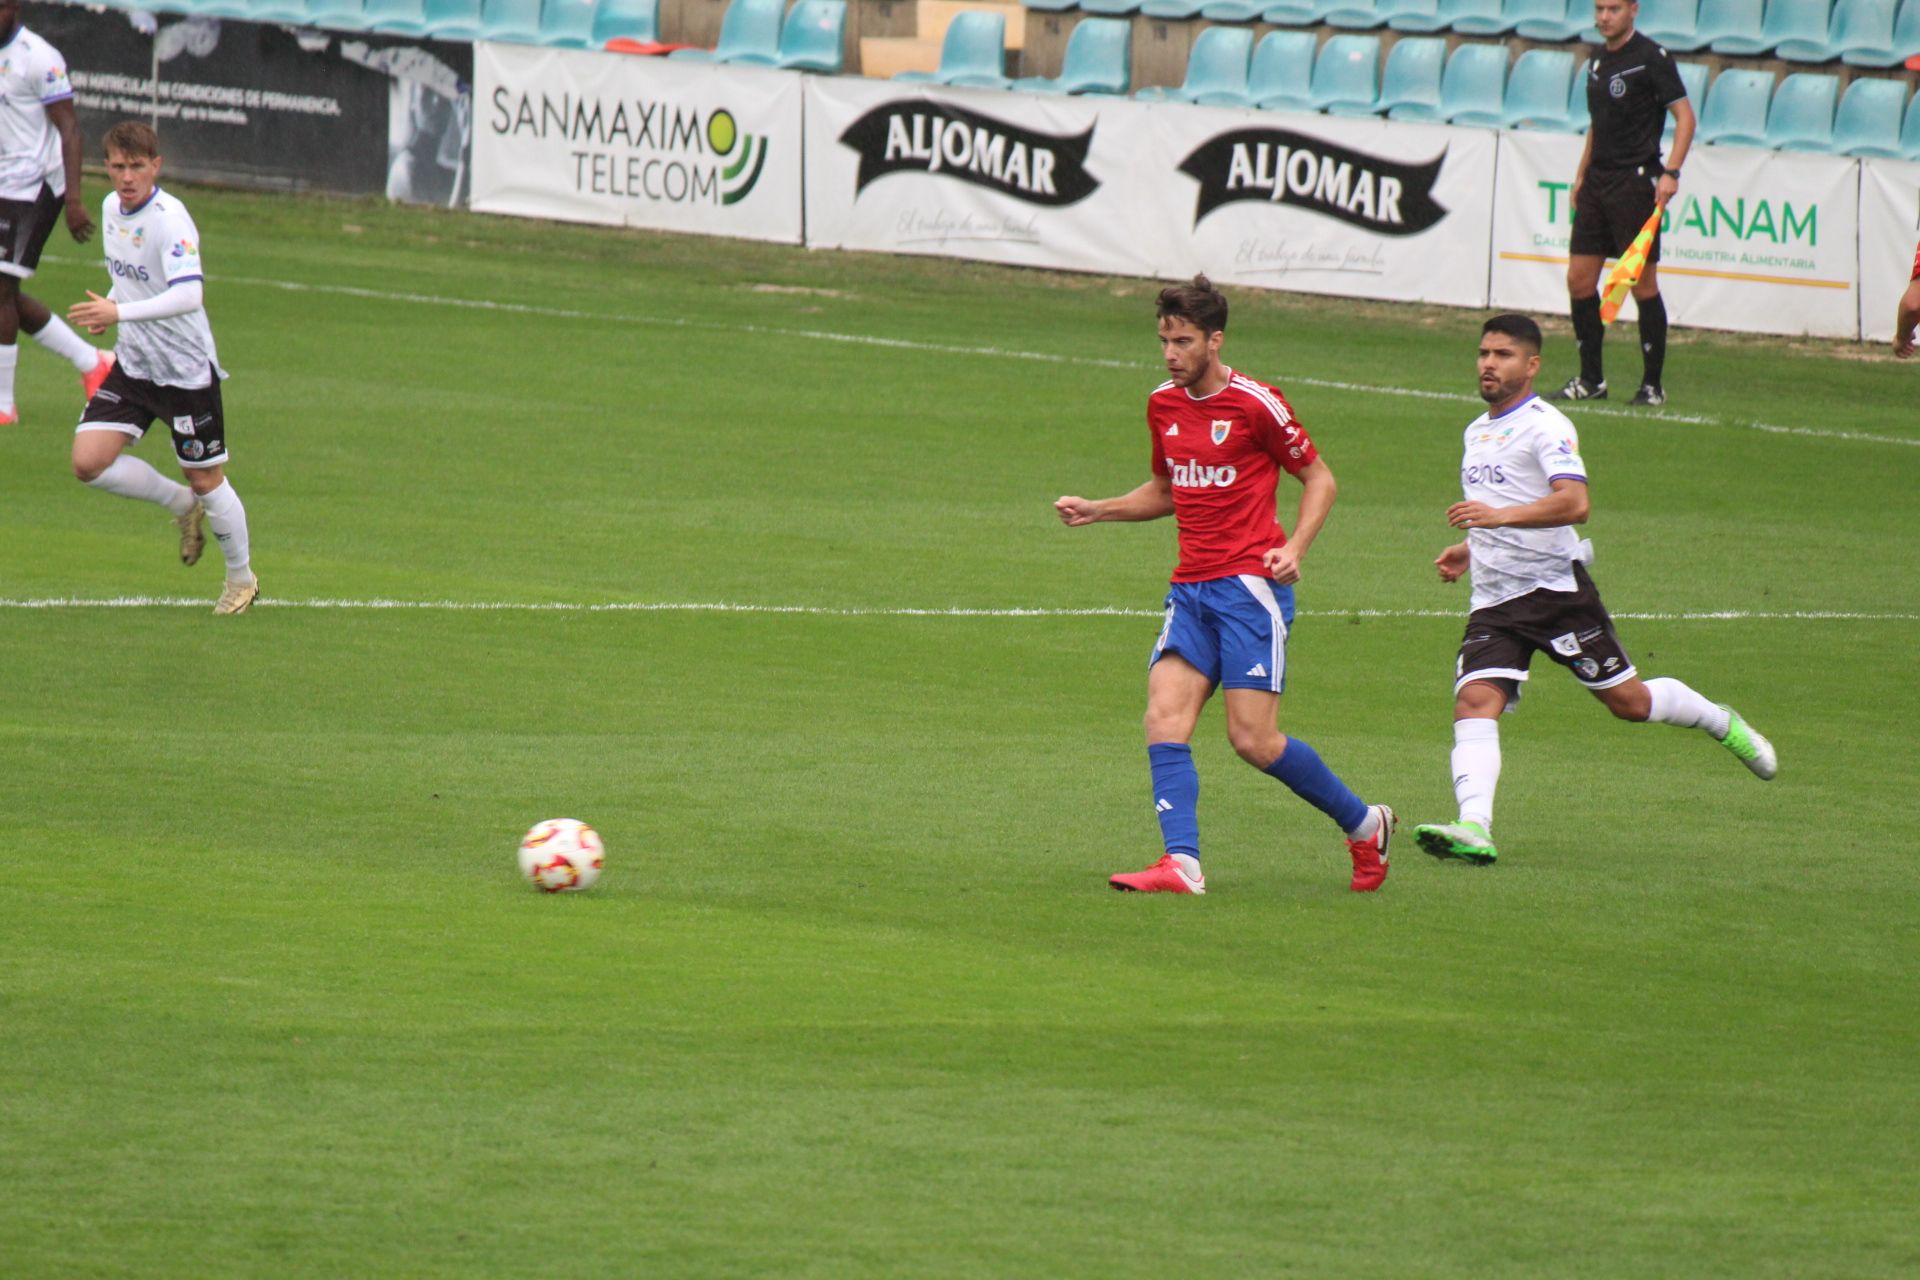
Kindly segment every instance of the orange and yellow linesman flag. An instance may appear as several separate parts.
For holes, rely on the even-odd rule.
[[[1607,279],[1602,293],[1601,306],[1601,318],[1604,325],[1613,321],[1631,290],[1637,283],[1644,270],[1653,239],[1659,230],[1664,210],[1664,204],[1656,204],[1654,211],[1617,262]]]

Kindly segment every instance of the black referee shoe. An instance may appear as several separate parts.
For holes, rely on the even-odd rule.
[[[1666,397],[1662,388],[1653,384],[1642,384],[1629,403],[1632,405],[1658,407],[1664,405],[1666,401]]]
[[[1548,394],[1545,399],[1557,401],[1573,401],[1598,400],[1607,398],[1607,383],[1603,380],[1596,385],[1586,382],[1576,374],[1561,388]]]

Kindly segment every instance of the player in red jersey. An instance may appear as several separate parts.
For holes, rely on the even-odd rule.
[[[1338,486],[1279,390],[1231,369],[1219,359],[1229,305],[1203,275],[1186,285],[1164,289],[1158,297],[1158,329],[1169,378],[1149,399],[1147,419],[1152,441],[1152,476],[1132,492],[1100,501],[1064,495],[1053,505],[1067,526],[1176,517],[1180,557],[1165,604],[1165,623],[1151,655],[1145,732],[1165,855],[1145,871],[1110,877],[1116,890],[1204,894],[1197,825],[1198,780],[1189,743],[1201,712],[1216,687],[1223,688],[1229,740],[1242,758],[1280,781],[1337,822],[1346,835],[1356,892],[1376,890],[1386,878],[1388,843],[1396,820],[1389,807],[1364,803],[1327,767],[1310,745],[1277,730],[1278,697],[1284,686],[1286,645],[1302,560],[1330,512]],[[1283,469],[1303,485],[1298,513],[1290,539],[1276,518],[1277,480]]]
[[[1915,260],[1909,285],[1902,297],[1897,310],[1893,349],[1896,356],[1904,359],[1912,356],[1916,349],[1916,325],[1920,325],[1920,246],[1916,246]]]

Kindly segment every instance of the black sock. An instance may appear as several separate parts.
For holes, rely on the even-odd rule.
[[[1571,301],[1572,321],[1580,352],[1580,378],[1590,386],[1597,387],[1603,380],[1602,349],[1605,327],[1601,319],[1600,298],[1596,294],[1583,297],[1574,297]]]
[[[1653,298],[1637,301],[1639,329],[1644,360],[1643,383],[1657,388],[1661,388],[1668,331],[1668,321],[1663,299],[1657,293]]]

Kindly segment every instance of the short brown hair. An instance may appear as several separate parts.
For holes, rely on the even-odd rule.
[[[1159,319],[1177,318],[1187,320],[1205,333],[1224,332],[1228,319],[1228,302],[1203,273],[1195,276],[1188,284],[1164,288],[1158,296],[1157,313]]]
[[[108,130],[103,139],[104,150],[110,154],[115,153],[132,158],[157,158],[159,153],[157,134],[151,126],[138,120],[127,120],[116,124]]]

